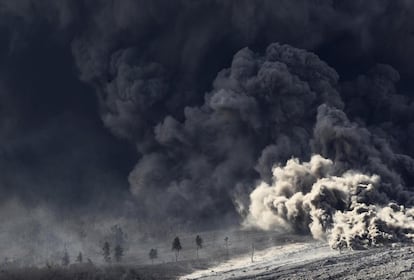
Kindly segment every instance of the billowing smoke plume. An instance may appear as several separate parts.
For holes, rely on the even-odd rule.
[[[398,153],[394,150],[404,150],[398,145],[399,140],[387,135],[380,124],[364,127],[364,122],[378,122],[375,118],[359,120],[360,124],[350,121],[345,113],[337,106],[322,104],[318,106],[312,135],[308,138],[309,150],[312,155],[309,162],[300,163],[298,159],[290,159],[284,167],[284,162],[275,160],[271,178],[265,178],[250,195],[251,202],[245,224],[256,226],[263,229],[282,228],[301,233],[311,233],[315,238],[328,240],[333,248],[341,248],[345,247],[360,248],[391,242],[411,240],[413,236],[414,224],[413,193],[410,187],[414,163],[410,156]],[[406,100],[408,104],[395,106],[396,100],[405,99],[396,94],[393,82],[398,81],[398,74],[389,66],[379,65],[372,72],[376,86],[371,86],[360,94],[369,100],[375,94],[380,96],[377,106],[382,106],[383,114],[391,110],[391,114],[404,114],[411,101]],[[355,82],[357,86],[368,85],[367,78],[361,77]],[[359,117],[366,112],[362,110],[349,112]],[[395,101],[386,104],[380,98]],[[390,118],[379,113],[377,118]],[[356,91],[353,96],[358,96]]]
[[[197,228],[237,224],[247,217],[248,223],[265,228],[280,226],[331,240],[333,246],[367,246],[358,242],[363,230],[372,244],[387,240],[403,240],[411,231],[398,223],[410,217],[414,164],[414,121],[412,89],[414,43],[412,33],[414,2],[404,0],[365,1],[251,0],[165,1],[8,0],[0,2],[0,134],[1,202],[16,196],[28,208],[38,205],[50,207],[57,216],[71,217],[76,215],[105,216],[109,209],[142,225],[140,230],[152,233],[176,224]],[[292,201],[301,198],[297,206],[299,214],[276,212],[270,197],[266,203],[254,199],[266,184],[280,203],[290,209]],[[304,184],[282,188],[278,175]],[[304,170],[295,175],[280,175],[291,168]],[[397,217],[393,223],[387,215]],[[263,209],[260,215],[253,209]]]
[[[359,249],[370,246],[380,245],[386,242],[395,242],[412,240],[414,232],[414,208],[407,208],[392,201],[383,193],[381,177],[377,175],[367,175],[353,170],[338,172],[333,161],[314,154],[309,162],[300,163],[297,159],[290,159],[285,166],[273,168],[273,183],[269,185],[263,182],[251,193],[251,204],[249,210],[249,215],[245,221],[246,225],[252,225],[267,230],[280,228],[301,233],[311,233],[314,238],[328,241],[333,248],[341,248],[348,247]]]
[[[302,155],[308,152],[308,140],[311,136],[312,120],[316,112],[316,105],[325,103],[342,108],[342,103],[338,93],[334,87],[338,78],[336,73],[313,54],[284,45],[274,44],[268,47],[265,57],[259,56],[248,49],[242,49],[234,57],[231,67],[220,72],[214,82],[213,90],[206,94],[204,104],[200,107],[186,107],[184,113],[185,119],[181,122],[169,115],[153,129],[158,150],[144,156],[135,167],[130,176],[131,191],[138,196],[142,193],[149,194],[156,199],[157,211],[163,212],[168,211],[172,215],[190,221],[196,217],[218,217],[229,213],[228,206],[241,201],[258,175],[253,168],[262,153],[262,158],[257,170],[265,175],[269,168],[270,156],[274,160],[283,161],[294,155]]]
[[[349,6],[343,3],[313,3],[299,9],[298,3],[274,3],[258,1],[257,10],[264,8],[270,12],[260,16],[243,5],[217,3],[213,7],[234,15],[230,21],[227,17],[217,16],[215,25],[210,20],[201,21],[191,30],[184,25],[207,6],[200,4],[180,3],[162,10],[157,2],[151,5],[142,5],[137,2],[113,6],[113,19],[104,16],[110,9],[104,4],[92,14],[98,19],[105,17],[106,21],[90,22],[91,29],[73,41],[72,48],[82,79],[93,85],[98,93],[103,122],[114,134],[135,144],[140,158],[129,176],[130,189],[148,219],[165,218],[167,224],[184,224],[191,226],[213,225],[219,216],[221,224],[238,220],[248,212],[249,194],[258,179],[272,183],[272,166],[284,163],[293,156],[308,160],[312,154],[319,154],[334,161],[332,169],[338,177],[348,170],[380,176],[382,184],[378,203],[387,203],[393,199],[407,204],[406,184],[410,178],[413,162],[409,156],[395,148],[399,144],[386,136],[389,132],[382,128],[383,122],[392,121],[380,111],[393,99],[390,111],[392,116],[408,112],[410,108],[401,109],[394,105],[401,104],[401,97],[392,97],[396,90],[394,85],[399,79],[398,73],[389,66],[381,65],[374,68],[367,77],[362,76],[355,81],[340,82],[338,73],[313,53],[281,44],[271,44],[263,56],[245,48],[235,53],[230,68],[220,71],[206,94],[200,94],[208,87],[203,77],[211,76],[210,72],[224,61],[221,57],[244,45],[254,45],[258,42],[283,41],[307,48],[324,45],[329,37],[334,41],[339,27],[342,33],[351,34],[355,56],[338,51],[351,60],[367,52],[389,53],[387,48],[377,48],[378,32],[383,27],[372,27],[367,22],[372,22],[387,9],[397,10],[409,4],[404,3],[391,8],[387,4]],[[376,106],[375,116],[368,116],[360,106]],[[125,9],[135,10],[142,7],[142,17],[130,16]],[[293,7],[294,20],[287,26],[285,17]],[[307,41],[300,32],[288,32],[289,28],[302,31],[309,27]],[[201,35],[181,37],[182,30]],[[331,24],[333,19],[342,18],[340,27]],[[379,92],[383,95],[379,103],[373,95]],[[267,34],[269,26],[282,26]],[[225,40],[226,34],[240,34],[234,37]],[[321,20],[314,22],[306,20],[314,16]],[[177,26],[167,27],[173,19]],[[187,12],[177,13],[177,8]],[[143,44],[147,39],[152,44]],[[364,22],[355,20],[359,16]],[[347,114],[355,121],[349,121]]]
[[[239,51],[234,57],[230,68],[222,70],[215,79],[212,90],[205,95],[205,103],[199,107],[185,107],[183,122],[169,115],[152,130],[154,150],[144,155],[131,173],[129,179],[132,193],[139,197],[152,197],[145,208],[156,206],[150,213],[156,218],[168,211],[170,220],[198,224],[193,220],[200,217],[202,221],[212,223],[216,217],[226,216],[230,219],[236,218],[227,206],[232,205],[243,214],[248,200],[247,195],[259,173],[264,183],[250,195],[251,205],[248,210],[247,223],[266,229],[274,227],[284,227],[303,233],[310,232],[315,238],[328,239],[333,247],[346,247],[359,248],[389,241],[400,241],[410,238],[412,224],[410,211],[403,208],[411,206],[412,194],[405,185],[409,178],[400,175],[411,173],[414,162],[411,157],[394,152],[389,140],[380,136],[381,131],[379,127],[367,128],[361,123],[351,122],[343,110],[347,104],[341,99],[338,74],[314,54],[285,45],[271,44],[263,57],[246,48]],[[119,92],[129,94],[131,89],[136,88],[137,92],[125,99],[130,100],[144,91],[144,96],[163,99],[164,83],[144,68],[138,67],[136,73],[150,78],[145,81],[134,80],[135,85]],[[371,73],[377,73],[375,82],[382,85],[385,93],[398,79],[398,75],[391,67],[379,65]],[[315,155],[309,163],[303,165],[291,160],[285,168],[271,169],[274,164],[282,164],[291,157],[309,158],[313,154],[320,154],[328,159]],[[132,99],[136,108],[149,102]],[[153,65],[155,71],[159,69],[157,65]],[[273,182],[269,187],[265,182]]]

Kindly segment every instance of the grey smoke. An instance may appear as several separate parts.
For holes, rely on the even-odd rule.
[[[334,104],[339,107],[343,106],[338,93],[335,89],[337,78],[336,72],[310,53],[284,45],[274,44],[268,47],[266,55],[262,57],[247,49],[240,50],[234,57],[231,67],[220,72],[214,82],[212,91],[205,94],[205,103],[199,107],[187,107],[184,111],[185,120],[181,123],[170,115],[154,128],[155,140],[159,151],[143,156],[130,175],[131,190],[138,198],[150,193],[156,199],[158,207],[152,212],[162,215],[166,210],[173,217],[189,222],[200,217],[216,217],[230,214],[228,204],[236,203],[244,197],[235,197],[234,192],[246,194],[257,176],[253,167],[263,173],[269,170],[271,166],[263,166],[266,160],[259,160],[260,164],[256,165],[260,154],[274,152],[278,145],[293,145],[286,148],[284,154],[277,154],[278,160],[283,161],[295,154],[299,156],[309,151],[307,140],[310,136],[312,127],[312,119],[316,112],[316,105],[323,103]],[[318,79],[309,80],[310,75],[317,75]],[[305,109],[313,103],[314,109]],[[274,164],[267,160],[266,164]]]
[[[298,162],[288,161],[286,169],[273,169],[272,187],[264,183],[250,195],[251,204],[247,212],[247,223],[266,229],[282,227],[302,233],[310,232],[315,238],[327,238],[334,248],[347,247],[358,248],[409,239],[411,232],[411,224],[404,225],[403,220],[411,220],[410,211],[403,210],[412,204],[412,193],[400,173],[412,170],[413,160],[410,156],[397,153],[388,141],[378,135],[380,128],[367,128],[360,124],[350,121],[344,111],[345,107],[338,90],[338,76],[335,71],[313,54],[287,45],[271,44],[263,57],[244,48],[234,56],[231,67],[220,72],[213,84],[213,90],[205,95],[205,103],[200,107],[186,107],[183,123],[169,116],[155,128],[155,139],[161,150],[148,157],[143,157],[130,175],[131,191],[139,197],[141,193],[152,193],[162,207],[152,213],[170,211],[170,217],[189,220],[208,211],[214,216],[228,214],[227,209],[220,207],[229,203],[226,199],[231,198],[235,208],[244,211],[246,196],[256,175],[250,170],[254,166],[267,182],[273,165],[282,164],[292,156],[307,158],[314,154],[319,154],[330,159],[315,156],[302,168]],[[354,226],[349,226],[353,214],[356,220]],[[156,194],[161,185],[164,193]],[[368,222],[365,214],[366,210],[370,213]],[[387,214],[398,218],[394,222]],[[376,69],[390,69],[383,66]]]
[[[309,140],[310,151],[313,155],[310,161],[302,164],[297,160],[289,160],[285,167],[277,166],[284,163],[275,160],[270,183],[268,177],[250,194],[251,202],[245,224],[265,229],[281,228],[302,233],[311,233],[315,238],[328,240],[333,248],[350,247],[356,249],[383,244],[389,242],[410,241],[412,237],[414,222],[412,214],[413,194],[409,180],[399,174],[412,173],[413,160],[410,156],[397,153],[388,139],[382,136],[387,134],[378,126],[373,126],[369,129],[348,119],[347,115],[340,109],[322,103],[318,108],[312,136]],[[394,70],[388,66],[380,65],[375,70],[384,73],[376,83],[385,85],[383,91],[394,87],[392,83],[398,80]],[[399,95],[395,95],[388,98],[399,99]]]
[[[62,0],[48,1],[17,0],[0,2],[0,59],[5,60],[0,66],[0,136],[7,140],[0,151],[0,164],[9,175],[1,175],[1,189],[13,186],[17,196],[32,195],[35,202],[47,205],[50,193],[67,210],[77,198],[75,188],[81,193],[90,192],[84,200],[90,215],[106,215],[102,208],[108,205],[118,205],[116,214],[135,217],[145,230],[173,225],[195,228],[236,224],[248,216],[249,196],[258,180],[272,186],[274,165],[283,166],[292,156],[307,163],[315,153],[332,162],[327,175],[323,169],[319,176],[348,176],[350,171],[376,180],[377,194],[367,204],[378,217],[393,201],[400,207],[411,207],[414,164],[412,96],[409,82],[414,68],[412,30],[413,3],[405,0],[390,1],[248,1],[103,1]],[[124,179],[112,178],[112,171],[122,160],[109,164],[99,157],[107,148],[103,133],[93,133],[98,125],[83,120],[98,113],[103,125],[119,140],[117,146],[132,146],[132,165],[128,158]],[[62,122],[72,124],[63,139],[81,139],[75,149],[79,157],[72,158],[72,149],[55,144],[62,155],[30,168],[32,175],[20,171],[27,167],[15,158],[49,158],[50,143],[44,139],[56,139]],[[66,107],[56,109],[53,100],[82,106],[84,99],[70,99],[77,94],[96,96],[98,106],[85,105],[88,115],[79,118],[45,113],[39,121],[25,104],[47,104],[38,111],[65,111]],[[70,69],[61,76],[75,75],[89,87],[79,94],[79,87],[66,90],[66,84],[32,91],[19,88],[31,78],[51,84],[58,69]],[[327,198],[328,217],[321,228],[322,235],[357,210],[340,207]],[[86,171],[84,161],[101,168],[88,168],[85,178],[62,185],[62,174],[49,169]],[[45,70],[45,62],[56,59],[50,49],[61,50],[57,56],[70,57]],[[304,225],[306,219],[297,224],[293,221],[290,227],[301,232],[310,230]],[[24,63],[37,66],[22,74]],[[83,145],[83,137],[91,139],[92,145]],[[75,194],[70,202],[66,202],[67,192]],[[33,130],[34,138],[27,137],[28,127]],[[38,52],[42,46],[47,46],[42,56]],[[161,225],[150,223],[155,219],[162,221]],[[329,64],[312,52],[327,58]],[[30,59],[45,56],[45,61]],[[99,193],[107,198],[103,204]],[[129,192],[122,187],[129,183]],[[66,178],[78,178],[69,174]]]

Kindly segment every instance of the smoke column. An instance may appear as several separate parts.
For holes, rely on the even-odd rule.
[[[333,248],[350,247],[356,249],[391,242],[411,240],[414,228],[413,211],[413,193],[409,185],[413,169],[413,159],[409,156],[396,152],[387,138],[381,126],[366,127],[363,119],[352,123],[339,105],[313,103],[317,114],[311,127],[314,132],[301,141],[307,143],[304,149],[308,151],[300,158],[310,158],[310,161],[301,163],[298,159],[291,159],[286,162],[273,159],[271,177],[266,176],[250,195],[251,202],[245,224],[268,230],[274,228],[282,228],[301,233],[309,233],[317,239],[328,240]],[[359,77],[355,83],[357,87],[370,82],[370,90],[353,93],[355,98],[365,98],[375,87],[376,93],[391,102],[386,105],[380,101],[382,107],[383,113],[398,114],[398,109],[405,110],[410,104],[392,108],[394,100],[402,98],[395,93],[394,83],[399,79],[398,73],[389,66],[378,65],[371,72],[371,78]],[[301,60],[305,64],[293,63],[295,71],[311,66],[308,59],[292,59],[296,54],[305,52],[286,46],[272,45],[267,50],[267,57],[289,65],[284,58],[284,54],[273,56],[268,54],[274,49],[289,50],[289,62]],[[319,82],[323,82],[323,76],[319,75],[318,69],[314,68],[312,78]],[[343,89],[349,90],[350,84],[345,84]],[[323,64],[326,73],[331,69]],[[335,104],[345,104],[340,99]],[[290,139],[287,143],[295,143],[294,139]],[[299,99],[295,104],[300,104]]]
[[[411,240],[414,169],[414,107],[413,98],[414,48],[413,31],[414,2],[403,0],[364,1],[251,0],[163,1],[6,0],[0,3],[0,158],[0,199],[4,209],[1,219],[15,221],[17,229],[5,237],[10,239],[28,223],[22,214],[34,208],[33,225],[42,229],[56,227],[57,244],[91,220],[115,225],[119,220],[139,226],[139,234],[150,235],[174,228],[197,230],[244,224],[268,230],[280,228],[328,240],[332,246],[358,248],[389,242]],[[103,230],[91,235],[101,236]]]

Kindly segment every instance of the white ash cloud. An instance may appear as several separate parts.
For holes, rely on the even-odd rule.
[[[367,175],[355,170],[340,172],[336,171],[334,162],[319,155],[313,155],[309,162],[301,162],[297,159],[290,159],[285,166],[276,166],[273,170],[272,184],[261,182],[250,195],[251,202],[248,215],[245,221],[245,226],[253,226],[266,230],[283,229],[294,232],[309,233],[316,239],[327,240],[332,247],[338,249],[348,247],[355,249],[359,249],[391,242],[411,241],[414,236],[414,208],[406,207],[390,200],[382,191],[381,177],[377,175]]]

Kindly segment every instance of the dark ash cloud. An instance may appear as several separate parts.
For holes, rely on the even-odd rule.
[[[328,163],[328,167],[299,174],[295,178],[306,181],[301,193],[312,192],[312,186],[324,177],[331,183],[340,178],[344,185],[350,173],[360,176],[361,182],[376,185],[375,191],[362,208],[345,206],[332,200],[338,196],[343,201],[356,195],[353,189],[329,192],[323,198],[328,205],[318,206],[327,213],[318,230],[327,233],[358,209],[369,208],[380,218],[389,208],[406,218],[408,214],[394,205],[410,207],[414,165],[412,95],[413,52],[412,19],[414,5],[408,1],[304,1],[247,1],[93,1],[71,0],[47,1],[18,0],[0,2],[0,139],[1,192],[4,202],[16,197],[26,206],[40,205],[52,210],[57,216],[87,209],[88,215],[105,217],[107,205],[118,205],[114,215],[132,217],[147,228],[160,227],[146,222],[161,219],[165,228],[178,224],[192,229],[237,224],[249,214],[250,194],[259,180],[276,189],[272,167],[285,165],[293,157],[298,158],[297,166],[312,164],[314,157]],[[298,224],[282,215],[295,231],[313,232],[306,226],[312,213],[302,208]],[[383,229],[395,239],[396,226]],[[293,192],[283,190],[289,199]]]

